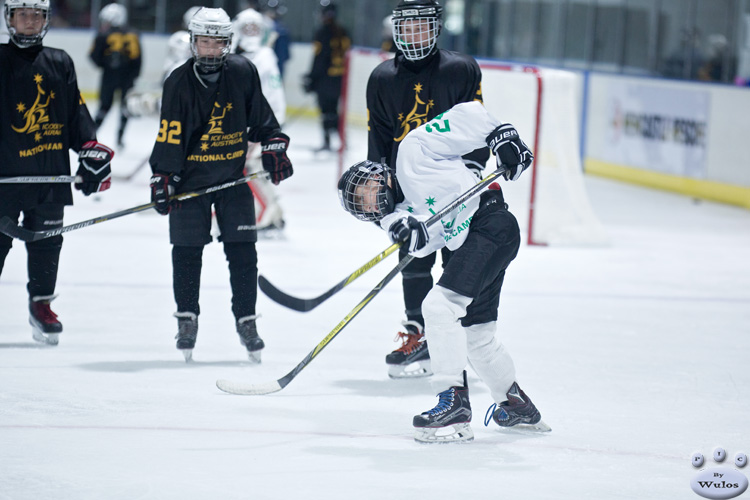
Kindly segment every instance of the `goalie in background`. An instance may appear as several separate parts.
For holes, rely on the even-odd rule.
[[[262,92],[282,128],[285,120],[286,112],[286,99],[277,57],[272,47],[277,35],[266,18],[259,12],[250,8],[239,13],[233,23],[233,41],[236,45],[235,52],[247,58],[257,68],[260,79]],[[277,189],[267,177],[250,180],[249,184],[255,199],[256,227],[259,237],[281,237],[285,223],[282,208],[279,202]],[[262,171],[261,153],[257,143],[250,143],[245,165],[245,173],[248,174]]]
[[[465,368],[469,364],[489,388],[495,404],[489,408],[493,419],[501,427],[526,426],[542,431],[551,430],[541,420],[541,414],[518,385],[513,361],[496,336],[500,292],[508,265],[516,257],[520,244],[520,232],[515,218],[508,208],[499,185],[495,182],[480,196],[472,198],[428,228],[424,223],[432,214],[453,202],[457,195],[476,185],[477,177],[464,166],[461,156],[483,146],[490,146],[499,164],[508,168],[504,175],[507,180],[517,180],[534,158],[511,124],[503,124],[489,114],[480,102],[460,103],[413,131],[402,141],[396,168],[398,179],[389,166],[367,160],[352,166],[339,181],[339,197],[344,208],[360,220],[376,222],[386,231],[393,242],[400,242],[411,255],[419,257],[445,247],[453,252],[438,282],[429,292],[423,303],[426,337],[430,345],[433,376],[430,382],[440,401],[435,407],[414,417],[415,439],[420,442],[470,441],[474,438],[470,425],[472,414]]]
[[[120,121],[117,138],[118,147],[124,147],[123,139],[129,116],[127,101],[127,93],[132,87],[141,70],[141,48],[139,36],[136,32],[127,26],[127,10],[123,5],[112,3],[104,7],[99,14],[100,30],[95,39],[89,55],[91,59],[102,71],[99,98],[99,107],[95,119],[96,127],[100,127],[113,104],[115,92],[120,92]]]
[[[0,46],[0,142],[0,176],[70,176],[69,148],[79,153],[79,167],[76,174],[83,180],[74,186],[87,196],[110,188],[110,164],[113,154],[111,149],[97,142],[96,126],[80,95],[73,61],[65,51],[43,46],[43,39],[49,27],[50,0],[5,0],[4,12],[11,41]],[[26,243],[28,258],[29,319],[35,341],[57,346],[63,326],[49,304],[54,298],[63,235]],[[63,226],[64,207],[74,204],[70,184],[0,184],[0,217],[7,216],[17,224],[23,212],[23,228],[34,231],[57,229]],[[12,238],[0,233],[0,274],[12,244]],[[39,123],[60,134],[41,134]],[[95,249],[89,249],[93,258],[104,259],[108,258]]]

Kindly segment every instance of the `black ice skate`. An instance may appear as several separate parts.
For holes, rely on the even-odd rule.
[[[474,435],[470,425],[472,414],[469,399],[466,372],[463,372],[463,387],[454,386],[438,394],[439,402],[434,408],[413,418],[413,425],[415,429],[415,441],[423,443],[467,442],[473,440]]]
[[[415,321],[407,321],[402,323],[407,331],[398,333],[396,339],[402,340],[402,346],[386,356],[386,363],[389,368],[389,377],[394,378],[407,378],[424,377],[432,375],[429,352],[421,325]]]
[[[508,400],[496,405],[491,406],[490,410],[496,407],[492,413],[492,418],[500,427],[507,428],[512,428],[516,430],[528,430],[540,432],[548,432],[552,429],[541,420],[541,415],[528,396],[520,388],[515,381],[506,394]]]
[[[236,326],[240,339],[241,344],[247,348],[249,361],[256,363],[261,363],[261,351],[265,346],[263,341],[259,336],[257,332],[256,321],[257,315],[240,318],[237,322]]]
[[[192,361],[192,352],[195,345],[198,331],[198,319],[196,314],[189,312],[178,312],[173,315],[178,319],[178,332],[175,338],[177,339],[176,346],[183,354],[186,362]]]
[[[38,296],[32,297],[29,303],[29,312],[30,310],[29,322],[32,327],[32,336],[35,341],[49,345],[57,345],[59,342],[59,334],[63,331],[63,326],[54,312],[50,309],[50,303],[56,296],[53,295],[49,296]]]

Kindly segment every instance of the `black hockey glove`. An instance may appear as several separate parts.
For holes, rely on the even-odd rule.
[[[309,75],[304,75],[303,78],[303,89],[305,93],[312,93],[314,90],[314,82],[311,76]]]
[[[155,205],[155,210],[162,215],[166,215],[170,213],[172,207],[172,203],[169,198],[175,194],[176,187],[180,180],[180,177],[176,175],[170,175],[162,173],[154,173],[150,180],[151,200]]]
[[[286,153],[289,143],[289,138],[286,134],[280,133],[275,136],[266,140],[261,143],[261,157],[263,169],[270,173],[270,177],[273,184],[277,185],[283,180],[289,177],[293,174],[293,167]]]
[[[425,247],[429,241],[429,236],[427,228],[424,222],[420,221],[413,217],[409,216],[398,220],[391,225],[388,231],[390,239],[394,243],[402,243],[408,246],[409,253],[417,251]]]
[[[76,176],[81,178],[81,182],[75,182],[75,188],[81,191],[86,197],[93,193],[104,191],[110,188],[111,184],[111,170],[110,165],[111,161],[114,156],[114,151],[108,147],[95,141],[88,141],[81,148],[79,152],[79,167],[77,171]]]
[[[515,128],[510,124],[504,124],[499,126],[490,134],[486,137],[486,142],[495,155],[498,167],[505,165],[508,169],[503,175],[506,180],[513,181],[517,180],[521,175],[531,164],[533,160],[533,155],[526,145],[520,138]]]

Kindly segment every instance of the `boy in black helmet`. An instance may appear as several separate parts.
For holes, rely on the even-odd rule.
[[[437,41],[442,28],[442,7],[434,0],[400,0],[392,14],[393,36],[397,51],[395,58],[381,63],[370,75],[367,87],[368,129],[368,160],[379,162],[384,158],[387,164],[395,168],[399,146],[408,133],[458,103],[474,101],[482,102],[481,71],[475,60],[469,56],[437,48]],[[406,321],[402,322],[406,331],[398,332],[403,345],[385,357],[391,378],[425,376],[431,373],[427,345],[424,341],[424,320],[421,307],[425,297],[433,285],[431,270],[436,260],[436,253],[413,260],[402,272]],[[464,164],[480,177],[489,156],[488,148],[482,148],[462,156]],[[451,254],[447,249],[441,249],[443,266]]]

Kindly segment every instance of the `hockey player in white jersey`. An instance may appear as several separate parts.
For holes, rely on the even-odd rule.
[[[279,123],[283,128],[286,112],[286,101],[284,89],[279,70],[277,57],[272,48],[276,35],[265,17],[255,10],[250,8],[239,13],[233,23],[235,51],[249,59],[257,68],[261,83],[262,92],[272,109]],[[265,177],[248,182],[255,196],[256,226],[259,236],[272,237],[280,236],[285,223],[275,186]],[[262,171],[260,150],[252,144],[248,151],[246,162],[246,174]]]
[[[515,217],[509,212],[499,185],[495,182],[479,197],[474,197],[428,228],[424,221],[476,184],[477,178],[462,162],[461,156],[486,145],[493,151],[499,164],[508,168],[504,175],[507,180],[516,180],[531,164],[533,156],[511,124],[503,124],[489,114],[480,102],[459,103],[408,134],[401,144],[395,170],[376,162],[365,161],[352,166],[339,180],[339,195],[344,208],[361,220],[378,222],[394,242],[402,242],[414,257],[426,255],[445,246],[453,252],[438,282],[428,294],[423,304],[426,338],[430,345],[433,388],[440,399],[435,407],[414,417],[415,439],[419,442],[469,441],[474,438],[470,425],[472,416],[465,368],[468,362],[490,390],[494,403],[488,412],[499,426],[506,428],[517,426],[549,431],[535,406],[518,385],[513,361],[496,336],[500,291],[508,265],[516,257],[520,244],[520,232]]]

